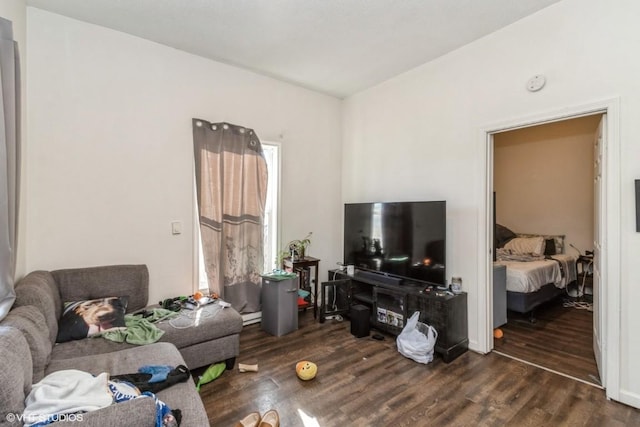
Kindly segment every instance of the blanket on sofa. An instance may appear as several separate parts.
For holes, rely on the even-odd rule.
[[[107,385],[109,377],[107,373],[103,373],[95,377],[89,373],[77,370],[62,370],[50,374],[43,378],[39,383],[33,384],[32,389],[25,401],[24,420],[26,426],[46,425],[58,419],[57,414],[69,414],[96,410],[111,405],[113,400],[111,395],[108,391]]]

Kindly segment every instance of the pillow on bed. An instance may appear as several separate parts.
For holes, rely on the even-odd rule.
[[[496,224],[495,232],[495,236],[497,248],[502,248],[508,242],[518,236],[514,232],[506,227],[499,224]]]
[[[534,237],[526,238],[518,237],[511,240],[505,244],[504,248],[509,250],[515,254],[525,254],[532,253],[536,255],[541,255],[544,253],[545,245],[545,239],[542,237]]]
[[[555,254],[564,254],[564,235],[551,235],[537,234],[517,233],[517,237],[523,237],[527,238],[530,237],[541,237],[544,239],[553,239],[555,246]]]
[[[550,255],[556,255],[556,249],[555,240],[552,238],[547,238],[549,239],[545,239],[545,243],[544,254],[545,256]]]

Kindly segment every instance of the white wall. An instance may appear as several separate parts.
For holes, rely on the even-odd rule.
[[[21,89],[22,93],[21,104],[21,116],[22,120],[21,125],[21,149],[23,153],[26,149],[27,144],[26,107],[26,68],[26,51],[27,47],[26,38],[27,25],[26,12],[26,0],[2,0],[0,3],[0,16],[11,21],[13,25],[13,35],[18,44],[18,50],[21,63]],[[27,190],[28,184],[26,178],[26,172],[27,162],[23,155],[21,162],[20,202],[18,223],[18,242],[16,262],[16,278],[24,276],[26,267],[26,224],[27,202]]]
[[[636,326],[640,324],[640,311],[634,307],[640,298],[640,270],[635,267],[640,251],[640,234],[635,232],[633,181],[640,176],[640,102],[640,57],[632,53],[640,43],[640,2],[625,0],[602,2],[595,0],[565,0],[489,36],[350,98],[345,103],[343,142],[343,197],[344,201],[400,199],[446,199],[448,203],[447,276],[462,276],[464,289],[469,293],[469,336],[472,348],[477,348],[481,332],[477,323],[479,294],[486,286],[478,271],[481,254],[478,249],[481,208],[485,196],[478,181],[485,167],[483,129],[492,129],[493,125],[620,96],[620,142],[621,162],[619,173],[621,184],[621,227],[620,400],[640,407],[640,342]],[[524,84],[532,75],[546,74],[548,82],[542,92],[528,93]]]
[[[594,143],[601,114],[498,133],[494,135],[494,159],[493,180],[496,197],[496,221],[516,232],[553,235],[564,235],[565,252],[575,255],[579,254],[570,244],[578,248],[584,254],[586,250],[593,250],[594,210],[593,182],[594,168]]]
[[[325,277],[327,264],[334,265],[341,247],[340,156],[341,105],[340,100],[131,36],[28,7],[28,90],[30,135],[27,155],[30,181],[27,250],[27,270],[76,267],[120,263],[145,263],[150,269],[150,301],[192,292],[194,256],[193,251],[193,154],[191,120],[194,116],[212,121],[225,121],[253,128],[261,139],[282,142],[282,238],[284,242],[314,233],[310,254],[321,259],[321,279]],[[170,222],[176,220],[184,222],[183,235],[172,236]]]

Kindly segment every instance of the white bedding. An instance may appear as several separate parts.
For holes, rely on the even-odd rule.
[[[506,272],[507,280],[506,287],[508,291],[515,292],[526,293],[535,292],[543,286],[552,282],[557,288],[563,288],[569,283],[576,279],[575,256],[564,254],[550,256],[560,262],[564,271],[564,278],[561,271],[559,263],[553,260],[540,260],[524,262],[512,261],[497,261],[496,264],[505,265],[507,268]]]

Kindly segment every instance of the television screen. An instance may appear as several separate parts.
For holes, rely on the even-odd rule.
[[[446,201],[430,201],[428,202],[398,202],[345,204],[344,221],[344,264],[354,264],[358,269],[374,271],[404,278],[413,279],[439,285],[446,285],[445,267],[446,239]]]

